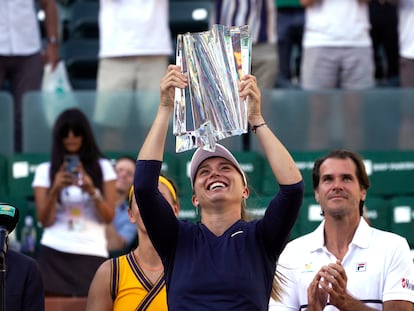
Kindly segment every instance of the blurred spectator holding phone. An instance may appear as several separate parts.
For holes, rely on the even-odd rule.
[[[115,215],[115,186],[116,174],[110,161],[103,156],[97,145],[88,118],[78,109],[72,108],[64,111],[58,116],[53,129],[51,160],[37,167],[32,185],[34,190],[37,218],[44,228],[37,257],[45,286],[45,295],[74,296],[87,296],[90,283],[96,270],[108,256],[107,243],[105,233],[105,224],[110,223]]]

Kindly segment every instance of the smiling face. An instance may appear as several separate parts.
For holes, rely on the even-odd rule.
[[[230,204],[235,203],[241,208],[241,203],[243,199],[248,197],[248,189],[244,184],[243,179],[241,174],[229,160],[219,157],[213,157],[205,160],[199,166],[195,175],[194,186],[193,204],[196,206],[200,205],[202,207],[218,203],[225,203],[230,206]]]
[[[341,218],[347,216],[353,216],[359,218],[360,214],[359,209],[360,200],[365,201],[367,191],[360,186],[356,173],[356,164],[349,158],[344,159],[332,158],[328,158],[320,165],[320,179],[318,187],[315,190],[315,198],[317,202],[319,202],[326,217],[331,216],[335,218]]]
[[[133,182],[134,175],[135,169],[135,162],[130,159],[126,158],[124,158],[117,160],[115,166],[115,170],[117,174],[116,187],[118,193],[124,194],[128,194],[130,188]]]

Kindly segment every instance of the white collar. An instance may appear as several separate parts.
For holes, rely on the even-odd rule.
[[[353,244],[361,248],[368,248],[372,233],[373,230],[362,216],[359,223],[359,224],[352,240],[350,244]],[[311,252],[316,251],[322,249],[325,245],[324,234],[324,230],[325,220],[323,220],[319,226],[315,230],[309,234],[310,239],[309,240],[309,247]]]

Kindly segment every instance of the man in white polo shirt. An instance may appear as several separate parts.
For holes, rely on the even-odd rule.
[[[316,160],[313,171],[313,184],[316,201],[320,204],[324,219],[316,230],[289,243],[279,258],[278,269],[286,278],[282,295],[281,302],[270,301],[269,311],[298,310],[316,311],[327,310],[356,311],[360,310],[411,311],[414,306],[414,267],[406,238],[370,227],[363,217],[363,208],[370,183],[360,156],[347,150],[334,150],[324,157]]]

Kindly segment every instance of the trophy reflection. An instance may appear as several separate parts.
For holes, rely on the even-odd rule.
[[[188,87],[184,89],[176,88],[175,95],[173,125],[173,132],[176,137],[176,152],[181,152],[199,147],[214,151],[216,142],[225,138],[246,133],[248,124],[247,119],[247,101],[241,100],[238,90],[238,82],[243,75],[251,73],[251,43],[248,26],[230,27],[219,25],[214,25],[211,30],[203,32],[181,34],[177,36],[176,59],[176,64],[181,67],[183,73],[188,73]]]

